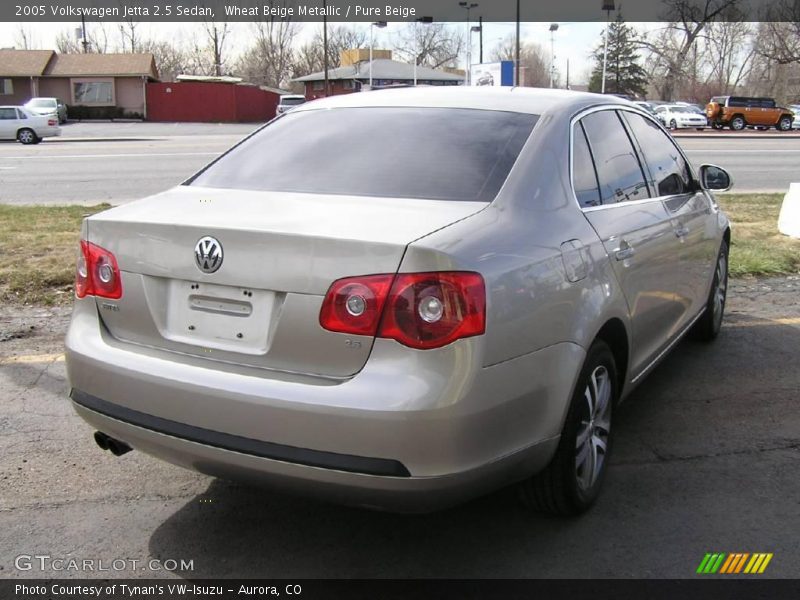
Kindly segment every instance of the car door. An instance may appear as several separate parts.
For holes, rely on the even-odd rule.
[[[637,377],[667,345],[681,315],[681,308],[677,305],[675,290],[674,236],[672,218],[660,200],[651,198],[640,160],[621,118],[613,108],[591,112],[574,124],[573,141],[574,179],[583,173],[584,182],[576,186],[576,193],[585,216],[595,230],[606,251],[628,305],[631,330],[631,374]],[[593,172],[596,179],[595,185],[586,174]]]
[[[672,138],[648,118],[636,113],[624,111],[623,116],[641,152],[652,194],[661,200],[670,217],[672,227],[674,248],[673,259],[677,261],[676,300],[681,309],[681,316],[670,335],[678,334],[705,306],[716,252],[716,213],[710,199],[694,179],[688,162]]]
[[[0,107],[0,139],[14,139],[16,135],[17,116],[14,107]]]

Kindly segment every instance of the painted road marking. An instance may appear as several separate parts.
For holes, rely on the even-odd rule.
[[[4,358],[0,358],[0,366],[10,364],[23,364],[44,363],[59,362],[64,361],[65,357],[63,353],[56,353],[52,354],[24,355]]]
[[[732,322],[728,321],[724,323],[726,327],[747,327],[764,326],[787,325],[800,325],[800,317],[792,317],[790,318],[766,319],[759,319],[751,321]]]
[[[18,156],[6,156],[1,158],[9,160],[20,160],[35,159],[39,160],[50,159],[84,159],[133,158],[167,157],[176,156],[217,156],[224,151],[217,152],[195,152],[173,153],[147,153],[125,154],[97,154],[75,155],[40,155]]]

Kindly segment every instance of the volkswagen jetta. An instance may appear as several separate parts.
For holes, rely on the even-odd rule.
[[[730,188],[728,173],[708,164],[696,171],[656,119],[630,102],[611,97],[554,90],[421,88],[352,94],[301,105],[258,130],[183,184],[164,193],[92,216],[84,221],[77,269],[75,306],[66,341],[72,401],[102,447],[120,455],[132,448],[210,475],[257,482],[357,505],[402,510],[431,510],[510,483],[519,483],[523,498],[536,508],[564,515],[584,511],[597,497],[608,465],[616,407],[687,331],[710,340],[720,331],[725,301],[730,227],[709,190]]]

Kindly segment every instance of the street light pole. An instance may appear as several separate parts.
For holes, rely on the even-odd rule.
[[[608,34],[610,19],[610,12],[615,10],[614,0],[603,0],[602,6],[602,10],[606,11],[607,15],[607,25],[605,29],[604,38],[603,67],[602,72],[601,93],[605,93],[607,65]]]
[[[373,83],[373,47],[374,31],[374,27],[383,28],[387,26],[387,21],[378,21],[370,24],[370,43],[369,66],[369,80],[370,90],[372,89]]]
[[[328,38],[327,31],[326,0],[323,0],[323,50],[324,72],[324,97],[328,97],[329,93],[329,73],[328,69],[329,65],[328,56]]]
[[[473,8],[477,8],[479,4],[475,2],[460,1],[458,4],[467,11],[467,18],[468,40],[466,67],[466,79],[467,85],[471,85],[471,66],[472,54],[471,56],[472,48],[471,35],[472,31],[470,23],[470,12]]]
[[[428,16],[426,17],[421,17],[417,19],[414,24],[414,46],[413,69],[413,84],[416,88],[417,84],[417,68],[418,48],[417,29],[418,23],[429,24],[433,22],[433,18]]]
[[[520,0],[517,0],[516,5],[516,40],[515,63],[515,77],[514,86],[520,86],[520,48],[521,44],[520,39],[520,23],[521,17]]]
[[[554,88],[555,55],[554,52],[554,32],[558,30],[559,26],[555,23],[552,23],[549,28],[551,40],[551,55],[550,78],[550,88]]]

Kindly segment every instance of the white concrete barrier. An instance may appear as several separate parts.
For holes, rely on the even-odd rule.
[[[791,237],[800,239],[800,183],[791,183],[789,191],[784,198],[778,220],[778,228],[781,233]]]

